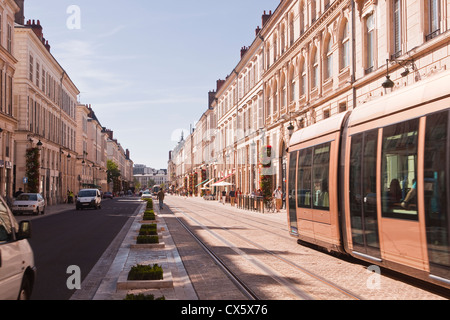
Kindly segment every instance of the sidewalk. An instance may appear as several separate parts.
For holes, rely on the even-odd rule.
[[[165,247],[160,249],[137,249],[131,248],[131,244],[136,243],[135,238],[141,225],[142,214],[145,210],[145,202],[141,205],[126,235],[124,240],[117,253],[106,275],[101,282],[92,300],[123,300],[127,293],[142,294],[152,294],[157,298],[164,296],[166,300],[199,300],[192,286],[188,275],[183,264],[163,217],[169,213],[160,212],[155,200],[154,210],[159,221],[158,226],[162,231]],[[128,273],[132,266],[139,264],[153,264],[156,263],[161,265],[165,271],[170,271],[173,279],[173,287],[167,288],[144,290],[117,290],[117,283],[121,273]],[[73,295],[72,300],[78,300],[77,296]],[[95,273],[95,266],[92,272]]]

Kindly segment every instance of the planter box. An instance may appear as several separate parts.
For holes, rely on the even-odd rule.
[[[161,222],[158,220],[140,220],[139,222],[142,224],[157,224]]]
[[[119,278],[117,284],[117,290],[127,290],[148,289],[169,288],[173,288],[173,280],[172,275],[170,271],[164,271],[163,275],[165,279],[161,280],[127,280],[129,270],[120,272]]]
[[[161,249],[165,248],[165,243],[162,241],[161,241],[158,243],[140,244],[131,244],[131,249]]]
[[[159,243],[154,243],[140,244],[136,244],[138,243],[131,244],[131,248],[134,249],[158,249],[165,248],[165,244],[163,241],[163,235],[160,233],[157,234],[159,241]],[[136,236],[132,238],[135,238],[133,239],[137,241],[137,236]]]

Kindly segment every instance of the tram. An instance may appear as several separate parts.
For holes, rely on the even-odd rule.
[[[450,289],[450,82],[450,72],[446,71],[431,78],[402,89],[346,112],[324,120],[293,133],[288,150],[288,167],[287,188],[288,192],[287,211],[290,235],[298,239],[298,243],[307,242],[334,251],[345,253],[359,259],[445,287]]]

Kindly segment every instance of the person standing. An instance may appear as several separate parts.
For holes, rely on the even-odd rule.
[[[273,197],[275,198],[276,202],[276,209],[279,213],[282,206],[282,200],[283,194],[281,190],[281,186],[279,186],[273,193]]]
[[[159,201],[159,209],[162,210],[163,208],[163,203],[165,195],[163,189],[161,188],[159,192],[157,194],[157,198]]]

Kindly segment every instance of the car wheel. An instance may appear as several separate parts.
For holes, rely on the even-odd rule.
[[[21,288],[19,293],[18,300],[29,300],[31,296],[31,283],[28,277],[28,276],[25,275],[22,281]]]

